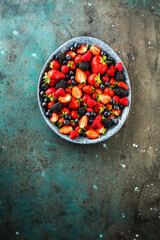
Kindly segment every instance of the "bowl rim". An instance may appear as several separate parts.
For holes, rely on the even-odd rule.
[[[124,64],[120,58],[110,46],[103,41],[99,39],[93,37],[87,36],[80,36],[71,39],[67,41],[57,48],[50,56],[45,63],[40,73],[38,81],[37,90],[37,95],[38,103],[40,110],[41,113],[45,121],[48,125],[57,135],[66,140],[73,143],[82,144],[93,144],[101,142],[106,140],[113,136],[113,135],[119,131],[125,122],[128,116],[130,110],[131,104],[131,86],[128,74]],[[117,125],[115,125],[107,130],[105,134],[96,139],[90,139],[86,137],[85,138],[80,136],[76,139],[70,139],[69,135],[60,134],[59,132],[59,128],[51,123],[44,113],[45,111],[41,105],[41,98],[40,93],[39,95],[40,89],[41,81],[45,71],[48,67],[49,63],[58,52],[63,51],[62,49],[66,49],[65,48],[66,45],[67,47],[66,51],[69,48],[68,45],[72,46],[75,42],[80,41],[83,45],[83,41],[87,41],[86,40],[96,44],[105,47],[110,51],[109,55],[115,59],[115,63],[120,62],[122,62],[123,66],[123,72],[124,72],[127,84],[129,87],[129,93],[128,95],[129,105],[125,107],[120,118],[120,120]]]

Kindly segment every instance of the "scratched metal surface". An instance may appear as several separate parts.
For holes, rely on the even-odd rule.
[[[127,0],[110,1],[86,1],[64,0],[60,1],[42,0],[0,0],[0,7],[0,99],[0,126],[1,132],[0,145],[1,149],[0,168],[0,240],[86,240],[103,239],[108,240],[131,239],[158,240],[160,235],[160,200],[159,121],[160,113],[158,104],[160,88],[158,80],[159,74],[159,44],[158,40],[159,18],[159,1],[131,1]],[[124,62],[131,80],[132,90],[132,102],[130,114],[122,129],[113,137],[105,142],[88,146],[80,146],[67,142],[55,135],[42,118],[37,103],[36,90],[39,73],[45,62],[54,50],[70,38],[87,35],[99,38],[113,48]]]

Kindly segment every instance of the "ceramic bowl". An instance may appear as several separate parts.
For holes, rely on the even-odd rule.
[[[52,61],[55,55],[60,52],[64,52],[68,50],[71,46],[73,46],[75,42],[79,42],[81,44],[85,45],[89,44],[91,46],[94,44],[100,47],[102,51],[104,51],[108,53],[108,55],[112,57],[115,61],[115,63],[122,62],[122,61],[119,57],[113,50],[113,49],[109,47],[106,43],[96,38],[90,37],[84,36],[86,37],[77,37],[70,40],[66,42],[62,45],[55,51],[52,54],[46,62],[40,74],[37,91],[38,101],[40,110],[44,119],[51,129],[58,135],[62,138],[73,143],[82,144],[94,144],[108,139],[112,136],[117,133],[124,123],[125,122],[129,112],[131,101],[131,87],[128,75],[125,67],[123,63],[123,71],[125,78],[126,84],[128,85],[129,89],[128,99],[129,101],[129,105],[124,108],[123,110],[118,124],[113,126],[107,130],[105,134],[100,136],[98,139],[90,139],[86,137],[81,137],[81,136],[76,139],[70,139],[69,135],[64,135],[59,133],[59,129],[58,127],[53,125],[45,115],[45,111],[43,107],[41,106],[42,102],[42,97],[39,95],[41,82],[45,72],[49,70],[48,66],[49,66],[50,61]]]

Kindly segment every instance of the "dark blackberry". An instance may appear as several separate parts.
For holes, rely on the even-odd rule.
[[[91,66],[90,67],[90,62],[83,62],[79,64],[79,68],[83,71],[89,70]]]
[[[78,49],[79,47],[80,49],[81,44],[79,43],[75,43],[74,46],[74,48]]]
[[[55,103],[55,104],[50,107],[52,108],[50,108],[52,112],[57,113],[62,109],[62,104],[58,102],[59,103]]]
[[[105,128],[110,128],[112,125],[112,120],[110,119],[104,119],[103,122],[102,122]]]
[[[79,107],[78,110],[79,115],[82,115],[80,116],[85,115],[86,111],[87,110],[83,107]]]
[[[67,88],[67,85],[68,87],[67,81],[66,81],[63,79],[59,81],[56,85],[56,90],[60,89],[58,88],[63,88],[63,89]]]
[[[122,72],[116,71],[115,75],[115,79],[117,82],[121,81],[125,81],[125,78],[123,73]]]
[[[60,52],[60,53],[57,54],[55,58],[60,64],[63,64],[63,62],[66,58],[66,57],[65,53]]]
[[[114,89],[115,95],[122,97],[123,97],[127,96],[128,92],[127,90],[120,87],[115,87]]]

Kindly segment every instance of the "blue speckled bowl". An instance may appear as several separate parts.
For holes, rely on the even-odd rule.
[[[121,128],[125,121],[128,115],[130,107],[131,101],[131,88],[129,78],[126,70],[124,66],[123,68],[123,72],[125,76],[126,82],[129,88],[129,93],[128,97],[129,101],[129,105],[125,107],[119,120],[118,124],[113,126],[109,129],[107,130],[105,134],[100,136],[100,138],[96,139],[89,139],[86,137],[81,137],[72,140],[68,135],[64,135],[59,133],[59,129],[58,127],[53,125],[45,115],[45,111],[43,107],[42,109],[41,102],[42,104],[42,98],[39,94],[40,90],[40,85],[45,72],[49,69],[48,68],[50,62],[57,53],[63,51],[61,52],[66,51],[76,42],[78,42],[85,45],[89,43],[90,46],[94,44],[98,46],[104,51],[108,53],[111,57],[113,57],[116,63],[121,62],[122,62],[120,58],[118,56],[107,44],[100,40],[92,37],[77,37],[68,41],[58,48],[49,58],[45,64],[42,70],[39,78],[37,91],[38,101],[41,113],[46,122],[53,131],[58,135],[64,139],[74,143],[83,144],[91,144],[100,142],[105,140],[109,138],[115,134]]]

